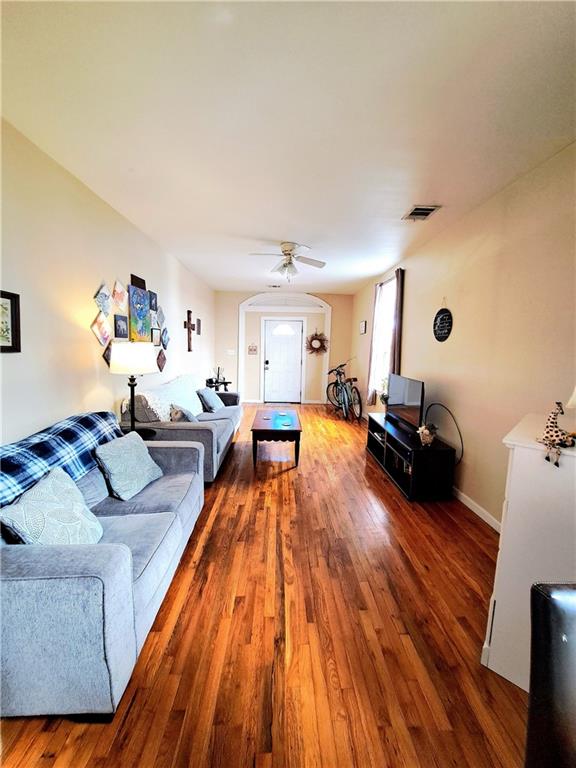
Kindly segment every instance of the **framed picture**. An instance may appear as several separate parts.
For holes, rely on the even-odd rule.
[[[160,371],[163,371],[164,368],[167,360],[166,356],[163,349],[161,349],[158,354],[157,359],[157,364]]]
[[[139,288],[143,290],[146,290],[146,284],[145,280],[135,275],[131,274],[130,284],[135,287]]]
[[[112,298],[116,305],[121,310],[121,314],[126,315],[128,314],[128,294],[126,289],[122,283],[118,280],[116,280],[113,289],[112,294]]]
[[[252,343],[248,345],[248,355],[257,355],[258,353],[258,349],[257,344]]]
[[[110,314],[112,302],[112,297],[110,292],[106,284],[101,284],[101,285],[94,296],[94,299],[98,307],[103,314],[107,316]]]
[[[360,321],[360,335],[362,335],[366,334],[367,330],[367,321],[363,320],[364,321]]]
[[[151,331],[151,339],[154,346],[159,347],[161,346],[161,329],[159,328],[152,328]]]
[[[108,367],[110,367],[110,363],[112,348],[112,342],[110,342],[103,353],[102,356],[106,363]]]
[[[129,335],[130,341],[142,341],[149,342],[151,335],[149,296],[147,290],[130,285],[128,289],[130,317],[130,331]]]
[[[18,294],[0,290],[0,352],[4,353],[21,352],[20,312],[20,298]]]
[[[112,329],[109,322],[103,312],[99,312],[92,324],[91,329],[99,342],[103,347],[107,346],[112,336]]]
[[[198,318],[196,320],[196,333],[197,335],[201,335],[201,320],[202,319]]]
[[[149,291],[150,310],[156,312],[158,307],[157,300],[157,295],[154,291]]]
[[[158,308],[156,312],[157,324],[161,329],[164,325],[165,321],[165,316],[161,306],[158,306]]]
[[[161,333],[161,342],[164,349],[168,349],[167,348],[169,344],[170,338],[167,328],[164,328]]]
[[[114,337],[121,339],[128,339],[128,317],[125,315],[114,315]]]
[[[151,328],[156,328],[160,327],[160,324],[157,317],[157,312],[152,310],[150,312]]]

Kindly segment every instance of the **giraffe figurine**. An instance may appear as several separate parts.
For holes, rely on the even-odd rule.
[[[545,461],[551,462],[551,455],[554,459],[554,466],[559,467],[559,458],[561,454],[561,449],[574,446],[575,443],[574,436],[558,426],[558,415],[564,415],[562,403],[557,401],[554,408],[548,416],[543,436],[537,441],[545,445],[546,449]]]

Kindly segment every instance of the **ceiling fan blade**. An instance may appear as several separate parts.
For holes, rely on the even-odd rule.
[[[299,262],[306,264],[313,267],[319,268],[323,268],[326,264],[326,262],[314,259],[304,256],[295,256],[294,259]]]
[[[280,262],[270,271],[272,272],[282,272],[285,266],[285,259],[282,258]]]
[[[276,252],[251,252],[253,253],[249,253],[249,255],[254,256],[271,256],[280,257],[281,255],[280,253]]]

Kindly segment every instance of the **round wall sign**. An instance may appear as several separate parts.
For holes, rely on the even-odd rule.
[[[450,335],[453,325],[453,317],[450,310],[446,308],[442,308],[435,315],[433,326],[433,332],[437,341],[444,342]]]

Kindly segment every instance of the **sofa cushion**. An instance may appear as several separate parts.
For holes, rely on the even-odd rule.
[[[202,403],[196,392],[196,388],[193,385],[191,376],[181,376],[161,386],[160,389],[163,393],[163,397],[170,401],[171,405],[178,405],[184,408],[194,415],[203,412],[203,408]]]
[[[131,432],[125,435],[97,448],[96,453],[97,458],[102,467],[114,495],[120,499],[127,500],[134,496],[152,481],[162,476],[162,471],[152,459],[142,438],[135,432]]]
[[[197,418],[199,422],[210,421],[217,421],[226,419],[232,422],[234,429],[238,427],[242,418],[242,406],[224,406],[215,412],[199,414]]]
[[[172,404],[170,412],[170,420],[173,422],[198,422],[198,418],[190,411],[182,406]]]
[[[179,546],[182,535],[182,527],[176,515],[172,513],[142,514],[119,517],[101,517],[103,530],[102,543],[121,543],[126,545],[132,553],[132,566],[134,597],[134,606],[136,614],[145,608],[149,601],[154,595],[158,586],[169,567]]]
[[[234,433],[234,428],[232,422],[229,420],[222,420],[215,422],[217,433],[217,453],[220,454],[225,450]]]
[[[214,389],[206,387],[197,391],[198,396],[199,396],[206,411],[212,413],[222,408],[222,401]]]
[[[84,498],[88,507],[91,509],[101,501],[109,496],[109,492],[104,475],[98,467],[94,467],[89,473],[79,480],[76,483]]]
[[[178,514],[185,526],[196,499],[203,489],[201,476],[194,472],[165,475],[151,483],[131,499],[126,502],[112,497],[108,497],[95,506],[92,510],[96,516],[127,516],[137,514],[148,514],[169,513]]]
[[[6,527],[17,534],[25,544],[55,545],[60,544],[96,544],[102,536],[102,527],[99,521],[88,508],[81,492],[73,481],[63,469],[56,467],[32,488],[25,492],[17,502],[0,509],[0,518]]]

